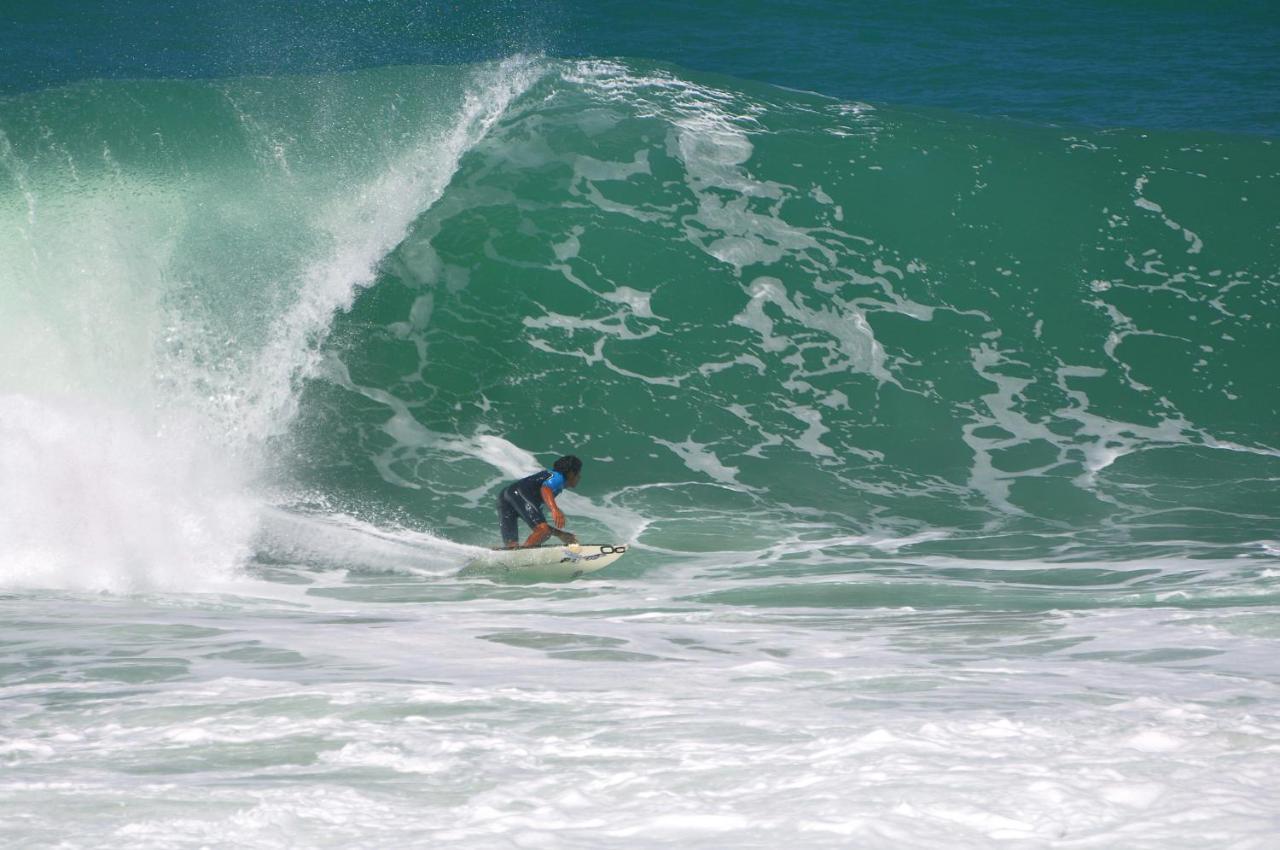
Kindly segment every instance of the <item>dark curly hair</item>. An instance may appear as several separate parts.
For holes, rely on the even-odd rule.
[[[567,476],[567,475],[580,473],[583,463],[577,456],[571,455],[565,455],[556,460],[552,467],[553,470]]]

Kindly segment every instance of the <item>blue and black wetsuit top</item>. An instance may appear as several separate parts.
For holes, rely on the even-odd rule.
[[[517,540],[517,517],[522,518],[532,529],[547,523],[543,510],[542,487],[548,487],[554,495],[559,495],[565,487],[565,478],[560,472],[544,470],[508,485],[502,490],[497,501],[497,507],[501,532],[504,543],[511,544]]]
[[[512,484],[508,489],[517,491],[536,505],[542,505],[541,489],[544,485],[549,488],[554,496],[560,495],[565,486],[565,476],[558,471],[544,470],[538,473],[526,477]]]

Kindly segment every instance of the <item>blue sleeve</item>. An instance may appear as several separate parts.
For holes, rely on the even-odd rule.
[[[565,479],[562,473],[554,471],[548,479],[544,482],[543,486],[548,487],[554,495],[558,496],[563,491],[565,484]]]

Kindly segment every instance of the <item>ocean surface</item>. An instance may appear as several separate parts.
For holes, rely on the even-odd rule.
[[[1280,36],[1280,16],[1269,2],[715,2],[88,3],[65,0],[0,9],[0,847],[887,848],[1272,848],[1280,846]],[[461,565],[495,542],[498,489],[571,451],[586,461],[580,487],[560,500],[580,538],[630,545],[617,565],[567,583],[459,577]]]

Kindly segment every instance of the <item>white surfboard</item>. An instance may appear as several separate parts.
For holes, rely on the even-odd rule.
[[[569,579],[597,571],[619,559],[627,551],[627,546],[618,544],[590,544],[579,543],[547,545],[525,549],[494,549],[470,561],[461,569],[460,576],[499,576],[524,580]]]

